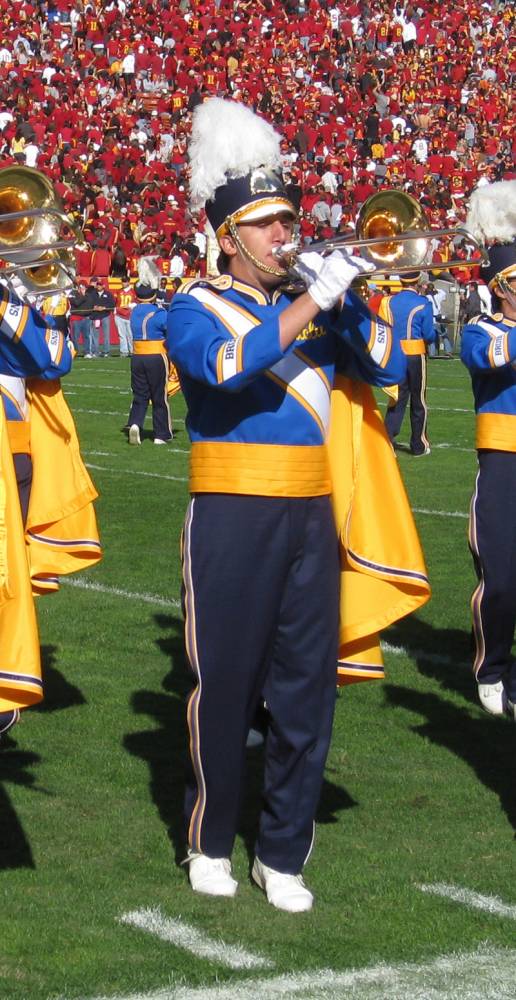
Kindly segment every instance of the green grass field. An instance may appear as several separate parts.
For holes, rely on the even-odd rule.
[[[77,362],[64,387],[81,437],[84,455],[100,493],[97,509],[105,555],[98,567],[63,584],[60,593],[38,603],[46,696],[41,706],[27,712],[0,751],[1,917],[0,1000],[71,1000],[97,998],[269,997],[268,980],[280,983],[274,996],[382,998],[516,998],[513,951],[516,907],[515,856],[516,798],[514,726],[481,713],[470,670],[469,601],[474,579],[467,544],[467,510],[475,476],[474,421],[468,375],[457,360],[429,362],[429,430],[433,453],[420,461],[399,451],[399,461],[416,515],[433,588],[433,598],[422,611],[384,633],[387,682],[353,686],[340,694],[314,853],[305,875],[317,898],[312,913],[294,916],[274,911],[248,879],[260,780],[261,751],[250,752],[248,790],[233,861],[241,885],[235,901],[222,901],[194,895],[187,885],[181,834],[182,773],[185,750],[184,701],[189,682],[183,658],[180,597],[179,537],[187,499],[188,445],[182,396],[171,401],[177,436],[168,448],[154,448],[150,435],[139,448],[130,448],[122,431],[130,403],[128,361],[114,358]],[[433,991],[428,971],[439,956],[466,956],[486,953],[488,970],[472,986],[456,984],[452,970]],[[120,921],[123,914],[159,908],[162,927],[185,925],[191,949]],[[269,960],[268,969],[230,968],[222,957],[203,957],[196,934]],[[388,970],[411,964],[411,985],[375,984],[341,979],[344,971],[380,966]],[[498,912],[478,909],[419,888],[441,883],[500,899]],[[502,948],[513,968],[512,985],[503,979]],[[318,987],[308,974],[331,969]],[[282,989],[283,975],[298,977]]]

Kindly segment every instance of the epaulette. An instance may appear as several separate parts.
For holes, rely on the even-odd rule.
[[[220,275],[212,278],[194,278],[183,282],[178,290],[181,294],[187,294],[195,288],[207,288],[212,291],[219,292],[224,291],[230,288],[232,284],[232,279],[230,275]]]
[[[493,315],[486,312],[480,312],[482,313],[476,314],[467,321],[469,323],[477,323],[482,322],[493,323],[497,323],[503,320],[503,313],[498,313]]]
[[[470,324],[479,326],[491,336],[494,337],[500,335],[500,330],[498,324],[504,318],[502,314],[495,314],[494,316],[486,313],[480,313],[468,320],[467,326]]]

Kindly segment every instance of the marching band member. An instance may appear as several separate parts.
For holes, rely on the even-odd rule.
[[[18,719],[19,710],[41,699],[43,695],[37,627],[32,594],[58,590],[58,575],[72,572],[98,560],[101,554],[92,502],[97,494],[81,459],[73,420],[60,390],[60,377],[68,373],[72,362],[72,353],[65,335],[66,321],[61,317],[44,316],[0,282],[0,393],[2,398],[0,436],[0,478],[2,482],[0,511],[0,734]]]
[[[136,305],[132,310],[130,320],[133,345],[133,353],[131,357],[131,386],[133,398],[128,419],[130,445],[139,445],[147,408],[151,400],[154,444],[163,445],[172,438],[172,428],[167,396],[169,365],[165,344],[168,311],[155,303],[161,274],[151,258],[142,258],[139,263],[139,282],[135,287]]]
[[[410,449],[412,455],[418,457],[430,454],[430,445],[427,435],[427,415],[426,392],[427,366],[427,345],[434,344],[437,340],[431,303],[425,296],[420,294],[412,287],[420,278],[419,271],[400,275],[400,280],[403,287],[398,293],[383,298],[380,304],[380,316],[390,324],[401,343],[402,350],[407,356],[407,375],[398,388],[397,399],[390,399],[385,418],[385,424],[390,440],[394,441],[400,431],[407,404],[410,399],[410,422],[411,426]]]
[[[493,297],[496,311],[492,314],[481,313],[470,320],[462,331],[462,359],[471,374],[476,416],[476,443],[478,459],[478,473],[470,511],[469,540],[478,582],[471,600],[475,646],[474,670],[480,702],[486,711],[497,716],[507,715],[516,721],[516,664],[511,654],[516,618],[516,562],[514,555],[516,540],[516,180],[497,182],[478,189],[471,197],[466,226],[471,233],[488,244],[489,264],[481,272]]]
[[[247,734],[259,699],[265,699],[271,720],[266,746],[264,806],[260,818],[252,876],[274,907],[293,912],[310,910],[314,899],[301,874],[312,847],[315,817],[332,727],[339,639],[339,547],[330,496],[332,489],[327,447],[331,391],[336,371],[345,371],[358,390],[363,381],[379,386],[399,382],[405,374],[405,358],[387,326],[374,317],[360,298],[348,290],[352,280],[371,265],[341,251],[326,259],[309,251],[300,257],[297,269],[308,289],[298,295],[285,290],[287,271],[276,252],[291,241],[297,213],[280,178],[279,138],[270,125],[240,104],[215,98],[195,109],[190,149],[191,193],[194,206],[204,205],[220,245],[219,277],[186,283],[174,297],[169,312],[167,351],[177,367],[188,409],[187,426],[191,440],[190,500],[183,533],[183,568],[186,648],[195,683],[188,704],[191,762],[185,799],[190,883],[195,892],[232,897],[237,889],[230,861],[237,826]]]
[[[0,373],[2,458],[1,473],[6,498],[0,523],[5,530],[4,547],[18,544],[19,553],[24,549],[24,529],[27,518],[32,477],[32,464],[30,454],[30,433],[29,404],[26,397],[26,377],[37,375],[46,379],[58,378],[70,370],[72,358],[63,333],[47,327],[41,315],[0,284]],[[40,699],[42,690],[36,620],[32,603],[28,563],[22,558],[11,557],[2,580],[4,600],[0,603],[0,630],[2,653],[0,669],[0,732],[6,732],[19,717],[19,709]],[[29,618],[27,624],[22,623],[24,614]],[[24,654],[20,658],[20,644]]]

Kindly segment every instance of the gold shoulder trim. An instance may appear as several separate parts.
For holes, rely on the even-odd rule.
[[[183,282],[179,289],[181,294],[188,294],[193,288],[207,288],[214,291],[224,291],[228,289],[232,286],[233,280],[230,275],[221,275],[211,278],[194,278]]]

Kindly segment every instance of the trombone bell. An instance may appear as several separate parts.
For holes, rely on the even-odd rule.
[[[423,265],[429,250],[429,241],[423,235],[423,231],[428,231],[428,222],[418,202],[410,195],[396,190],[379,192],[371,196],[363,205],[358,216],[356,229],[359,240],[377,240],[376,245],[365,247],[365,256],[371,259],[375,264],[388,265],[393,268],[405,266],[417,269]],[[399,238],[408,233],[421,233],[420,237],[406,241]],[[382,237],[392,237],[393,239],[382,241]]]
[[[273,255],[282,261],[295,274],[295,259],[302,253],[308,251],[324,255],[343,247],[351,253],[358,253],[366,259],[373,262],[375,269],[366,275],[369,279],[377,275],[407,273],[428,269],[432,271],[449,271],[454,268],[464,268],[467,264],[487,265],[489,261],[487,251],[471,233],[459,227],[452,229],[431,229],[425,215],[418,202],[409,194],[395,189],[379,191],[365,201],[358,215],[355,234],[337,236],[301,247],[297,244],[287,244],[274,250]],[[441,241],[457,255],[440,264],[435,264],[431,259],[431,245],[433,240]],[[459,256],[452,246],[452,241],[458,237],[471,247],[463,256]]]
[[[75,271],[75,256],[67,250],[45,252],[36,264],[24,268],[23,284],[28,292],[35,293],[42,293],[54,291],[61,291],[69,287],[73,282]]]
[[[75,269],[75,259],[72,251],[75,241],[73,226],[63,211],[52,184],[45,175],[36,169],[21,166],[5,167],[0,170],[0,260],[7,262],[7,267],[0,271],[0,276],[8,278],[14,274],[18,274],[28,292],[47,292],[71,286]],[[63,235],[63,228],[69,231]]]
[[[0,244],[7,246],[18,244],[27,238],[32,228],[28,219],[23,217],[0,222]],[[31,208],[30,200],[25,193],[13,187],[6,187],[0,191],[0,217]]]

